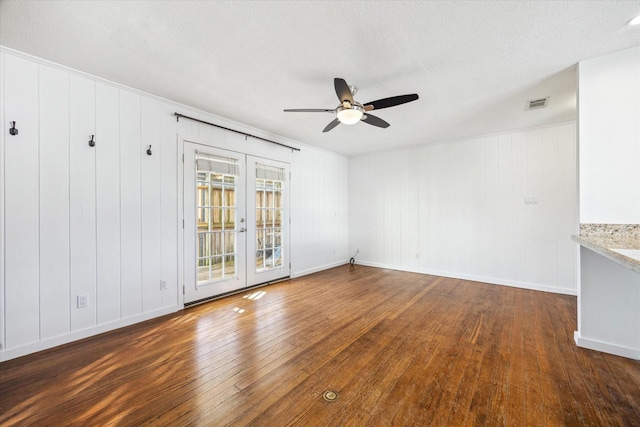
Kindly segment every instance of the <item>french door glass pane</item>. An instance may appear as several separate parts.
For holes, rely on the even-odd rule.
[[[238,181],[237,176],[216,171],[220,166],[215,164],[216,159],[202,157],[197,159],[196,183],[197,261],[197,281],[199,285],[218,280],[227,279],[236,275],[236,245],[237,233],[235,229],[236,216],[236,185]]]
[[[281,219],[283,215],[283,193],[284,169],[269,167],[257,164],[256,195],[256,272],[266,271],[282,265],[282,228]],[[278,177],[281,179],[260,179],[261,174]]]

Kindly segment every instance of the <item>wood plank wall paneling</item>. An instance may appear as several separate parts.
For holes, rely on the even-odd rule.
[[[527,195],[526,176],[526,170],[527,166],[526,157],[526,134],[522,132],[511,135],[512,149],[511,148],[512,177],[505,177],[507,182],[512,181],[513,190],[512,197],[509,202],[513,209],[512,212],[513,217],[512,222],[511,236],[513,236],[514,242],[513,248],[514,254],[512,261],[514,261],[513,270],[513,278],[518,281],[527,282],[527,269],[529,253],[529,248],[532,243],[529,236],[527,220],[527,208],[523,201],[524,195]]]
[[[544,290],[572,293],[577,291],[576,266],[577,252],[569,237],[578,231],[576,149],[575,122],[547,127],[415,148],[358,156],[349,159],[349,216],[350,252],[360,248],[359,261],[369,265],[461,277]],[[525,199],[534,197],[537,203],[525,205]]]
[[[512,137],[509,133],[504,135],[499,135],[497,139],[497,169],[498,173],[497,194],[497,211],[496,222],[494,228],[495,246],[491,248],[495,251],[501,250],[501,257],[496,257],[496,277],[514,277],[514,268],[518,254],[516,250],[518,243],[513,236],[515,229],[513,212],[515,208],[512,203],[514,191],[513,182],[507,178],[513,175],[512,154]]]
[[[45,339],[69,333],[70,329],[70,302],[68,288],[70,277],[70,225],[69,196],[70,188],[69,165],[70,160],[69,101],[69,77],[67,73],[49,68],[39,68],[39,106],[40,128],[39,151],[39,242],[40,338]]]
[[[160,175],[161,147],[159,143],[160,139],[160,104],[143,97],[141,104],[141,138],[139,150],[141,154],[141,208],[142,222],[141,226],[142,258],[142,311],[146,312],[159,309],[162,305],[162,295],[159,291],[161,278],[161,218],[162,214],[161,207],[161,182]],[[147,148],[151,146],[151,155],[147,155]]]
[[[559,162],[558,130],[551,128],[543,128],[542,132],[540,176],[540,200],[545,202],[540,204],[540,219],[539,223],[545,225],[539,232],[542,238],[541,245],[541,282],[556,287],[558,286],[558,276],[559,258],[557,235],[562,231],[555,220],[557,207],[565,205],[560,198],[559,179],[559,173],[561,166]]]
[[[550,201],[544,199],[542,184],[542,159],[543,129],[538,129],[526,132],[525,165],[525,191],[520,197],[529,196],[538,197],[538,205],[525,206],[526,229],[527,233],[526,260],[526,282],[543,284],[542,266],[544,253],[543,243],[544,235],[546,228],[555,226],[554,222],[544,223],[540,211],[545,206],[549,206]],[[555,285],[550,282],[550,286]],[[570,234],[570,230],[566,231]]]
[[[4,235],[5,247],[13,249],[6,252],[4,261],[6,322],[5,345],[9,347],[17,347],[38,341],[40,337],[39,289],[38,198],[38,170],[39,160],[38,143],[39,139],[38,104],[38,66],[26,60],[7,56],[5,60],[5,83],[4,88],[6,121],[16,122],[18,134],[5,136],[3,173],[5,177],[4,184],[4,204],[13,208],[5,211]]]
[[[640,422],[640,362],[576,347],[572,337],[576,324],[576,297],[420,274],[358,266],[344,266],[232,296],[86,340],[0,364],[0,424],[8,426],[48,424],[139,425],[438,425],[634,425]],[[321,396],[325,390],[337,391],[338,399],[328,403]]]
[[[97,248],[97,323],[101,324],[118,320],[120,316],[121,298],[120,286],[121,266],[121,252],[120,231],[121,227],[120,168],[120,140],[119,93],[117,89],[101,83],[96,83],[96,134],[101,138],[96,148],[96,202],[97,216],[96,220]]]
[[[142,225],[141,198],[141,170],[140,109],[140,96],[121,90],[120,95],[120,167],[121,187],[120,191],[121,199],[121,264],[121,317],[127,317],[136,315],[142,312],[142,269],[141,265],[142,253],[142,238],[141,229]]]
[[[69,117],[70,134],[69,147],[70,155],[69,168],[70,186],[69,190],[70,200],[70,290],[69,295],[71,311],[71,330],[75,331],[89,328],[96,325],[96,225],[96,148],[89,145],[92,134],[97,147],[99,143],[95,130],[95,82],[84,77],[70,76]],[[87,300],[86,307],[80,308],[78,302],[79,296],[85,296]]]
[[[161,190],[160,194],[161,228],[160,232],[162,240],[160,245],[161,255],[161,278],[167,282],[167,289],[162,292],[161,299],[163,308],[178,305],[178,262],[181,249],[178,239],[178,229],[177,229],[179,214],[178,181],[178,145],[176,133],[176,127],[172,118],[173,110],[172,106],[167,104],[161,104],[159,113],[161,118],[171,117],[172,120],[160,119],[160,134],[155,155],[160,157],[160,184]]]

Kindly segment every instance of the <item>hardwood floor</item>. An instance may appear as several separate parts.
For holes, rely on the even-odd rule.
[[[357,266],[340,267],[196,306],[168,316],[0,364],[0,425],[134,425],[379,426],[416,425],[421,426],[502,425],[509,426],[640,425],[640,362],[578,348],[572,339],[576,324],[576,297],[566,296],[446,278]],[[322,394],[329,389],[338,394],[336,401],[325,401]]]

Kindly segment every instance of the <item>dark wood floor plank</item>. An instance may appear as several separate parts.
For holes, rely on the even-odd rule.
[[[462,280],[359,266],[343,266],[206,303],[157,319],[0,364],[0,425],[207,425],[304,426],[327,425],[355,426],[434,425],[640,425],[640,362],[578,348],[572,338],[576,325],[576,298]],[[323,400],[322,393],[330,388],[339,394],[334,403]]]
[[[524,323],[528,320],[525,317],[523,306],[523,297],[527,294],[523,292],[516,292],[514,298],[512,316],[510,320],[513,329],[509,362],[510,367],[508,379],[509,383],[509,391],[507,399],[507,425],[526,425],[525,419],[526,415],[525,376],[525,366],[526,352],[533,349],[525,349],[524,338],[525,328]]]

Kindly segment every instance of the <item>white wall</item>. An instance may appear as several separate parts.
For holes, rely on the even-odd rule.
[[[184,119],[176,122],[174,111],[271,139],[278,139],[261,131],[7,49],[0,51],[1,118],[0,159],[3,168],[0,177],[0,256],[0,361],[12,358],[182,309],[181,242],[180,154],[182,137],[270,158],[286,159],[291,165],[291,253],[292,275],[298,275],[347,262],[347,185],[347,163],[346,158],[289,141],[280,141],[303,148],[300,153]],[[88,308],[77,308],[77,295],[88,297]],[[9,121],[15,121],[20,134],[9,135]],[[167,290],[160,290],[160,280],[167,281]],[[95,148],[87,143],[94,134]],[[151,144],[153,155],[145,154]]]
[[[579,108],[580,170],[580,222],[585,223],[640,224],[640,46],[582,62],[579,65]]]
[[[349,238],[350,252],[359,249],[357,262],[363,264],[571,294],[576,294],[576,249],[569,236],[578,231],[575,122],[553,126],[355,157],[349,160]],[[535,197],[538,204],[525,204],[525,197]]]
[[[295,155],[299,161],[292,163],[291,169],[292,175],[292,199],[297,203],[292,203],[291,216],[292,245],[296,248],[295,257],[292,261],[292,276],[299,276],[346,263],[348,259],[348,175],[347,171],[348,163],[346,158],[332,153],[312,150],[303,150]]]

